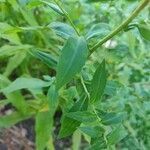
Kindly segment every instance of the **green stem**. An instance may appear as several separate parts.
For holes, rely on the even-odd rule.
[[[143,7],[146,7],[150,1],[148,0],[142,0],[139,5],[131,14],[126,20],[115,29],[109,34],[105,37],[92,47],[90,51],[90,55],[100,46],[107,41],[117,34],[121,31],[135,18],[140,12],[141,11],[145,8]]]
[[[58,0],[54,0],[54,1],[56,4],[61,10],[69,22],[70,24],[74,29],[78,36],[80,36],[80,35],[76,27],[72,21],[69,15],[61,6],[57,1]]]
[[[81,78],[79,79],[81,79],[81,83],[86,94],[88,98],[89,101],[90,99],[90,95],[84,82],[84,80],[81,74]]]

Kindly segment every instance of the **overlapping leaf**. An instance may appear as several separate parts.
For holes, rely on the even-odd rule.
[[[82,37],[70,37],[67,41],[65,45],[62,50],[62,53],[60,57],[57,69],[56,82],[56,88],[59,89],[65,84],[69,82],[76,74],[80,72],[82,68],[85,63],[87,57],[88,51],[87,44],[84,38]]]

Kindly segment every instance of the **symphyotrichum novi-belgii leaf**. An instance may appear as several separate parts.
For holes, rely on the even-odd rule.
[[[76,36],[77,37],[70,37],[67,41],[62,50],[62,53],[60,57],[57,69],[56,82],[56,88],[59,89],[65,84],[69,82],[76,74],[80,72],[82,68],[85,63],[87,57],[88,51],[87,44],[84,38]]]
[[[98,66],[97,70],[96,70],[91,83],[91,94],[90,92],[91,96],[91,103],[95,102],[101,99],[102,94],[103,95],[106,84],[106,73],[105,64],[105,60],[103,60],[101,64]]]

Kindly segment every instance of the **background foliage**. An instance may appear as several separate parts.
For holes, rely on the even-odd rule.
[[[30,118],[34,118],[36,122],[35,129],[37,150],[50,149],[54,149],[53,142],[58,138],[72,137],[72,145],[69,147],[74,150],[81,149],[97,149],[146,150],[150,149],[150,67],[150,55],[149,51],[150,29],[150,11],[148,7],[123,30],[96,50],[90,57],[88,57],[90,48],[119,25],[124,20],[125,20],[138,5],[140,1],[136,0],[121,1],[63,0],[60,2],[49,0],[45,1],[31,0],[0,0],[0,89],[1,95],[0,108],[11,104],[12,114],[6,115],[0,117],[0,127],[3,128],[9,127],[23,120]],[[55,112],[62,112],[61,119],[61,127],[58,135],[54,134],[53,120]],[[79,38],[78,34],[82,35]]]

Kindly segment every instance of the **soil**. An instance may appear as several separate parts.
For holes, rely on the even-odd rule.
[[[34,129],[35,123],[34,119],[29,119],[24,121],[23,121],[8,129],[1,129],[0,132],[0,150],[35,150],[35,133]],[[57,138],[60,127],[60,122],[61,112],[57,112],[54,117],[55,122],[54,123],[54,128],[55,126],[54,133],[54,142],[55,150],[69,150],[71,145],[71,138],[69,137],[65,139],[59,139]],[[6,113],[10,112],[12,110],[8,109],[11,108],[7,106],[5,109],[5,113],[4,114],[4,110],[1,110],[1,115],[3,115]]]

